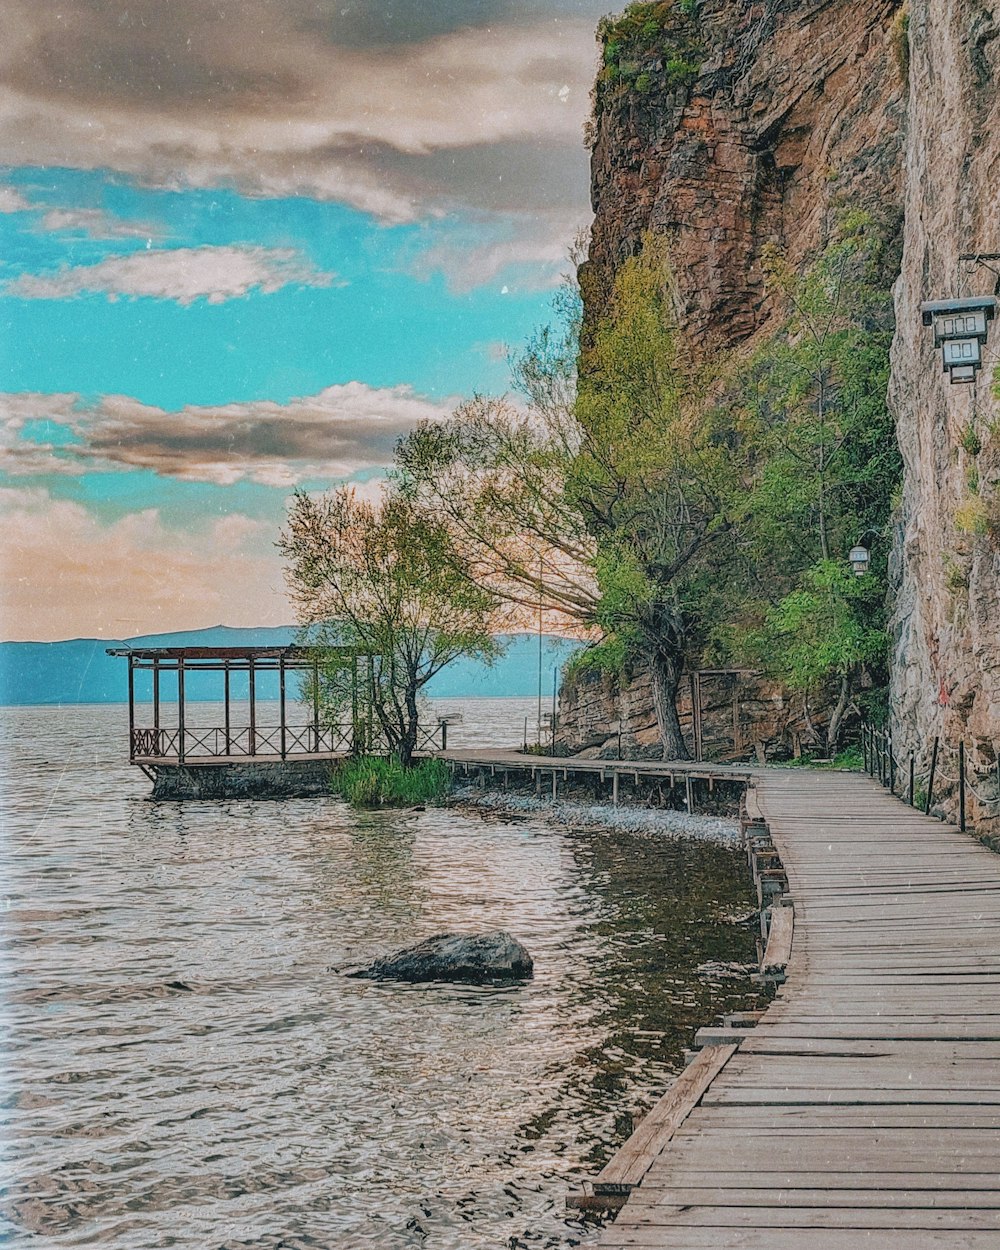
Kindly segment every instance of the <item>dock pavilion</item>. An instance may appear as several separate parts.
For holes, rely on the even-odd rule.
[[[128,660],[129,761],[154,781],[154,798],[262,796],[325,792],[331,763],[349,754],[384,750],[374,714],[372,693],[378,658],[356,648],[287,646],[113,648],[107,654]],[[337,720],[328,716],[323,686],[339,687],[338,706],[344,710]],[[423,749],[436,746],[433,731],[424,731]]]

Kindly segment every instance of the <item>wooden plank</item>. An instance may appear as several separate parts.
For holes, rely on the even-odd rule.
[[[773,906],[771,910],[771,917],[767,945],[761,964],[761,973],[766,976],[784,974],[791,957],[794,923],[794,907]]]
[[[688,1250],[995,1250],[1000,1241],[1000,985],[1000,858],[955,830],[900,805],[879,787],[858,776],[759,769],[747,797],[744,819],[766,826],[796,901],[793,909],[774,906],[763,965],[790,969],[793,978],[653,1161],[601,1244],[611,1249],[642,1246]],[[774,864],[759,840],[748,840],[748,854],[760,877]]]
[[[714,1079],[737,1050],[736,1044],[705,1047],[678,1077],[670,1088],[643,1119],[630,1137],[594,1180],[594,1193],[621,1193],[638,1184],[646,1173],[653,1161],[700,1100]]]
[[[821,1226],[810,1228],[727,1229],[723,1239],[718,1228],[662,1228],[625,1222],[624,1213],[618,1222],[605,1232],[599,1244],[609,1250],[625,1250],[632,1247],[667,1247],[671,1250],[997,1250],[997,1235],[995,1231],[965,1231],[958,1238],[953,1230],[881,1229],[876,1238],[864,1230],[838,1229]]]

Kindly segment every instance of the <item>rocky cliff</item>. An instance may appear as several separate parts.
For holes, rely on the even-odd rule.
[[[902,123],[905,69],[897,0],[706,0],[676,3],[642,6],[667,29],[666,36],[625,17],[602,27],[603,63],[595,90],[592,174],[594,221],[589,255],[580,277],[588,319],[603,308],[617,267],[640,249],[644,232],[669,235],[681,321],[694,344],[733,346],[764,326],[769,312],[760,260],[765,244],[777,244],[795,265],[821,248],[837,208],[848,205],[893,217],[901,205]]]
[[[1000,826],[1000,412],[992,387],[1000,343],[1000,320],[994,323],[983,372],[976,386],[950,386],[918,311],[924,299],[994,292],[1000,271],[959,261],[964,253],[1000,253],[1000,7],[992,0],[678,0],[641,7],[649,22],[621,17],[605,24],[592,134],[594,223],[589,257],[581,272],[586,324],[602,311],[618,265],[641,248],[644,232],[670,236],[680,318],[692,343],[704,351],[738,344],[768,330],[769,309],[761,267],[762,249],[773,242],[798,266],[820,249],[839,207],[862,207],[902,229],[904,242],[890,396],[906,469],[895,550],[892,682],[893,733],[902,760],[913,751],[924,774],[934,736],[942,740],[938,793],[946,811],[954,808],[955,746],[966,740],[975,777],[974,819],[982,826]],[[586,697],[640,727],[651,722],[641,673],[622,691],[567,691],[578,722],[587,724]]]
[[[641,249],[645,233],[669,236],[679,319],[695,350],[733,347],[767,332],[770,312],[761,261],[768,244],[779,247],[796,267],[820,252],[841,209],[862,208],[880,220],[889,238],[900,231],[907,46],[900,0],[677,0],[636,6],[601,27],[602,62],[594,94],[592,185],[594,217],[589,255],[579,274],[587,327],[603,311],[618,266]],[[648,680],[640,672],[620,688],[606,682],[571,682],[565,691],[563,717],[569,740],[580,746],[620,719],[640,749],[656,731]],[[791,713],[794,702],[770,686],[747,694],[743,746],[760,741],[788,749],[809,732],[808,719]]]
[[[1000,330],[994,322],[987,353],[988,364],[976,386],[950,386],[918,311],[922,299],[993,292],[1000,263],[991,270],[959,261],[961,253],[1000,251],[1000,9],[982,0],[911,0],[908,119],[905,155],[905,227],[902,275],[897,290],[897,326],[890,393],[905,469],[898,552],[892,698],[896,744],[903,756],[914,750],[925,771],[930,740],[937,734],[947,743],[941,772],[948,790],[956,773],[953,751],[960,738],[970,742],[973,767],[985,776],[975,787],[985,799],[998,797],[995,768],[1000,739],[1000,409],[990,390],[1000,343]],[[995,824],[1000,805],[986,803],[974,814],[978,824]]]

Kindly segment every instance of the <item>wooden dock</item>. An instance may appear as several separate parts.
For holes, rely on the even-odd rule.
[[[671,788],[682,786],[688,811],[695,811],[701,794],[711,794],[717,784],[744,786],[751,780],[754,770],[750,765],[687,761],[683,762],[646,761],[530,755],[517,750],[487,749],[474,750],[448,750],[435,753],[449,764],[456,774],[468,776],[489,775],[492,779],[529,778],[534,782],[537,793],[557,797],[561,786],[569,782],[591,782],[596,793],[610,799],[617,806],[621,786],[661,783]]]
[[[642,1246],[697,1250],[997,1250],[1000,1235],[1000,858],[970,837],[906,807],[864,776],[791,770],[755,770],[756,800],[787,872],[796,915],[786,984],[756,1027],[715,1038],[731,1044],[707,1047],[678,1082],[688,1088],[645,1134],[639,1183],[599,1244],[611,1250]]]

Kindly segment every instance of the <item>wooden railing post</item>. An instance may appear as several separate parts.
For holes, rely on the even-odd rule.
[[[286,760],[287,754],[286,705],[286,680],[284,654],[280,654],[279,659],[279,707],[280,729],[280,753],[282,760]]]
[[[959,823],[960,831],[966,832],[966,787],[965,764],[965,747],[964,740],[959,741],[959,812],[960,818]]]
[[[895,794],[895,776],[896,770],[891,729],[887,734],[889,765],[889,783],[890,793]]]
[[[184,659],[179,657],[177,666],[178,696],[178,763],[183,764],[185,760],[185,672]]]
[[[933,746],[928,788],[924,810],[925,814],[929,816],[932,803],[933,790],[939,746],[939,738],[935,737]]]
[[[128,660],[128,682],[129,722],[130,761],[134,759],[136,754],[135,745],[135,722],[134,699],[134,657],[129,653]]]
[[[255,678],[255,663],[252,654],[249,658],[249,723],[248,754],[252,757],[256,751],[256,701]]]
[[[224,663],[224,725],[225,755],[229,758],[231,751],[231,714],[230,707],[231,697],[230,666],[228,658]]]

